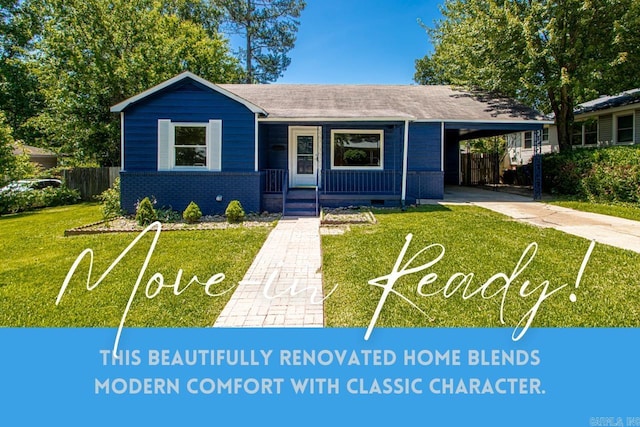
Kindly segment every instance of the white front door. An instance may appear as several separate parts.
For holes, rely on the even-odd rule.
[[[304,187],[317,185],[317,176],[320,162],[319,149],[319,142],[320,128],[315,126],[293,126],[289,128],[289,163],[290,187]]]

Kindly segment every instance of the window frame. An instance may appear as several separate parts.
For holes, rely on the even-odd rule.
[[[599,120],[596,118],[589,118],[579,121],[575,121],[573,125],[572,134],[574,136],[573,147],[595,147],[599,145],[598,141],[599,135]],[[588,136],[595,136],[595,140],[592,142],[588,142]],[[594,128],[588,131],[588,127],[592,127]],[[574,138],[579,136],[579,139]]]
[[[171,122],[169,137],[169,145],[170,167],[174,170],[208,170],[210,167],[210,153],[211,148],[209,126],[208,122]],[[176,165],[176,147],[182,147],[193,148],[205,146],[205,165]],[[186,127],[196,127],[205,129],[205,145],[176,145],[176,128],[184,128]]]
[[[582,122],[582,145],[586,147],[594,147],[598,145],[599,131],[599,122],[597,118],[587,119]],[[588,135],[595,136],[595,141],[591,143],[588,142]],[[593,126],[595,129],[588,131],[588,126]]]
[[[384,170],[384,159],[385,133],[383,129],[331,129],[330,145],[331,169],[340,170],[369,170],[373,171],[378,170]],[[335,164],[335,134],[362,134],[379,135],[379,166],[344,166]]]
[[[614,124],[614,138],[615,144],[626,145],[631,145],[635,143],[635,114],[632,110],[631,112],[627,112],[614,115],[613,126]],[[619,126],[619,120],[626,117],[631,117],[631,141],[620,141],[619,136],[620,129]]]
[[[525,149],[532,149],[533,147],[533,139],[534,139],[533,135],[533,131],[524,131],[523,134],[522,148]],[[527,144],[527,139],[528,141],[528,147]]]
[[[541,145],[548,145],[550,144],[549,133],[549,129],[548,127],[544,127],[542,130],[541,143]]]

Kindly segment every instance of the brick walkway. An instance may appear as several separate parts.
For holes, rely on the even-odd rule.
[[[218,327],[324,327],[322,275],[321,268],[322,262],[319,230],[320,226],[320,218],[299,217],[283,217],[271,232],[246,274],[213,326]]]

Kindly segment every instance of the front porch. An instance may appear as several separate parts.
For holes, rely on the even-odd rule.
[[[271,212],[284,212],[284,214],[309,215],[318,215],[322,207],[360,206],[398,207],[402,205],[402,171],[320,170],[315,185],[301,187],[291,186],[287,169],[266,169],[261,171],[262,189],[262,209]],[[407,174],[407,192],[406,203],[413,203],[416,199],[439,198],[443,177],[443,172],[418,172],[414,171]]]

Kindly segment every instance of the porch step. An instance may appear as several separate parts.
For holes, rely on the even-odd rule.
[[[287,194],[284,208],[285,210],[284,215],[297,216],[316,216],[316,196],[315,189],[290,189]]]

